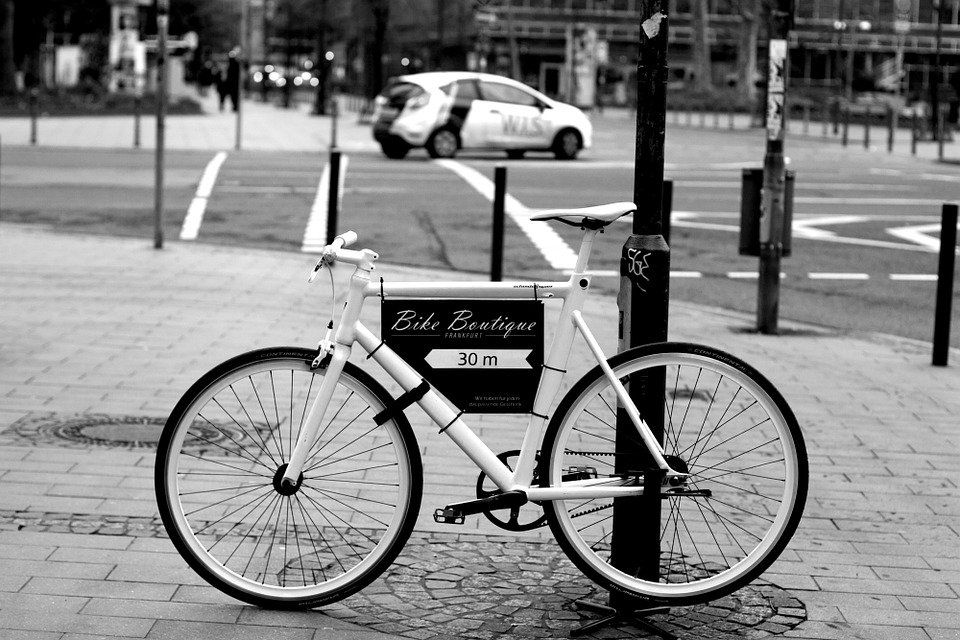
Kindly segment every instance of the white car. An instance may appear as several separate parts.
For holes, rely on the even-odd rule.
[[[521,158],[526,151],[552,151],[558,159],[574,159],[581,149],[590,148],[592,141],[592,126],[586,115],[576,107],[556,101],[521,83],[502,76],[470,72],[430,72],[402,76],[392,79],[375,101],[373,133],[387,158],[403,158],[411,148],[424,147],[432,158],[451,158],[460,150],[505,150],[510,158]]]

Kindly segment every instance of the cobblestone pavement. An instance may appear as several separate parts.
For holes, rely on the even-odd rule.
[[[62,235],[0,222],[0,638],[91,640],[95,638],[325,638],[368,639],[406,636],[446,598],[450,585],[489,592],[516,581],[558,580],[558,585],[520,584],[508,599],[518,601],[515,612],[459,615],[495,635],[511,636],[530,617],[573,626],[571,599],[592,589],[549,545],[550,533],[541,529],[510,539],[481,517],[456,530],[433,523],[428,514],[438,506],[472,497],[477,473],[416,409],[410,411],[425,467],[423,511],[406,556],[370,589],[324,612],[272,612],[242,605],[205,586],[157,531],[149,427],[160,423],[192,380],[231,354],[269,344],[315,345],[328,301],[326,292],[303,285],[312,258],[287,253],[172,243],[162,252],[153,251],[148,241]],[[788,549],[763,577],[778,590],[759,585],[748,599],[722,601],[745,622],[730,630],[698,618],[712,612],[677,610],[658,622],[695,625],[686,637],[781,635],[788,638],[941,640],[960,637],[960,436],[960,353],[951,352],[952,367],[931,368],[929,345],[869,333],[840,333],[784,322],[786,336],[759,336],[748,331],[751,318],[688,304],[673,304],[670,329],[673,339],[707,342],[739,355],[765,373],[790,401],[803,428],[811,458],[810,494],[803,521]],[[586,311],[586,318],[610,354],[616,348],[616,302],[600,297]],[[476,430],[497,452],[518,448],[520,434],[514,425],[484,416]],[[403,617],[390,587],[420,583],[416,616]],[[497,572],[461,576],[447,564],[472,547],[475,566]],[[387,280],[435,278],[447,275],[386,265],[381,270]],[[582,373],[589,359],[582,344],[573,355],[574,375]],[[114,419],[116,429],[90,423],[91,415]],[[449,628],[431,620],[429,633],[446,634]],[[775,604],[762,616],[757,596]],[[363,319],[376,328],[376,308]]]

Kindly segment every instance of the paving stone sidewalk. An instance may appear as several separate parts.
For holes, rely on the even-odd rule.
[[[241,350],[276,344],[314,345],[329,305],[328,290],[304,283],[313,259],[299,254],[175,243],[155,252],[148,241],[58,234],[0,222],[0,639],[91,639],[97,637],[201,638],[387,638],[368,625],[369,615],[393,615],[379,580],[366,595],[367,619],[349,614],[351,604],[330,611],[282,614],[244,606],[205,586],[153,529],[156,517],[152,486],[152,450],[134,446],[106,448],[82,440],[59,446],[43,422],[68,423],[93,414],[161,421],[187,386],[212,365]],[[752,334],[752,317],[674,302],[670,318],[672,339],[706,342],[739,355],[768,375],[793,406],[807,438],[812,474],[806,514],[793,542],[764,578],[801,602],[806,620],[774,631],[792,638],[942,640],[960,636],[960,353],[952,352],[950,368],[930,367],[930,346],[888,336],[835,332],[785,322],[781,337]],[[433,524],[427,513],[448,501],[470,498],[475,478],[459,453],[414,408],[409,412],[421,443],[426,474],[424,505],[414,539],[463,533],[494,541],[502,532],[479,517],[457,530]],[[616,301],[605,297],[589,307],[588,319],[611,354],[616,344]],[[479,432],[496,450],[516,448],[520,434],[514,426],[484,419]],[[448,274],[384,265],[386,279],[434,279]],[[505,635],[515,634],[513,615],[488,620]],[[532,546],[550,541],[543,531],[520,536]],[[536,602],[555,596],[553,589],[533,587]],[[376,308],[369,307],[367,321],[376,326]],[[750,637],[774,632],[749,628]],[[582,350],[572,361],[586,364]]]

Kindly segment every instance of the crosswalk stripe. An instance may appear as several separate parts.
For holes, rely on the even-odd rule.
[[[505,213],[515,222],[543,256],[552,268],[560,270],[573,269],[576,263],[577,255],[556,232],[546,222],[530,220],[529,215],[531,211],[511,195],[507,194],[505,200]],[[434,162],[458,175],[485,198],[492,202],[494,197],[494,183],[476,170],[456,161],[441,159]]]
[[[311,253],[320,252],[326,244],[329,196],[330,168],[329,163],[324,166],[317,189],[303,237],[301,251]],[[344,190],[344,183],[349,161],[348,155],[342,154],[340,162],[338,200],[339,204],[338,208],[342,210],[342,201]]]
[[[222,151],[217,153],[207,165],[202,175],[195,194],[182,224],[180,235],[180,240],[195,240],[198,235],[208,201],[223,163],[227,157],[227,153]]]

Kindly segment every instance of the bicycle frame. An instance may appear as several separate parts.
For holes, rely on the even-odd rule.
[[[603,478],[566,482],[562,488],[531,486],[536,460],[536,453],[548,421],[547,412],[559,392],[575,334],[579,332],[616,392],[620,405],[625,409],[656,464],[670,476],[683,476],[671,469],[664,459],[662,447],[643,420],[625,388],[607,364],[605,356],[582,316],[582,309],[591,283],[587,266],[597,230],[585,229],[575,268],[567,281],[490,283],[383,283],[372,283],[370,273],[378,254],[368,250],[338,252],[338,259],[355,265],[345,306],[335,329],[333,342],[326,340],[320,345],[329,355],[326,373],[300,433],[283,479],[284,483],[296,485],[308,451],[316,440],[319,428],[340,374],[356,341],[406,393],[421,384],[422,376],[359,321],[363,301],[369,297],[460,298],[483,299],[528,299],[563,300],[557,331],[549,348],[515,469],[511,471],[469,427],[455,409],[431,387],[417,402],[434,423],[503,491],[521,490],[533,501],[642,495],[642,487],[632,478]]]

